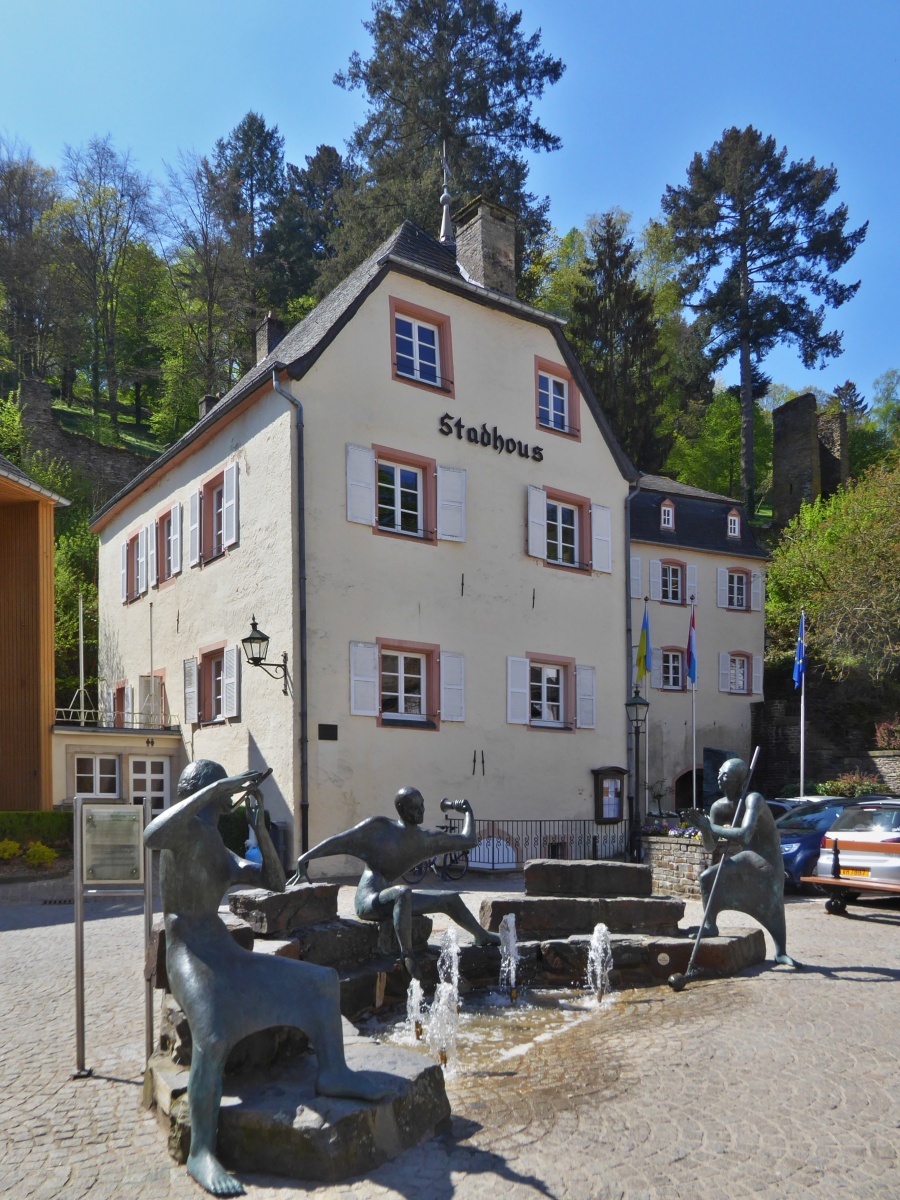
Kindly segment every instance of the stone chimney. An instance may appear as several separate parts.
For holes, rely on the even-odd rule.
[[[214,406],[218,403],[220,396],[211,394],[206,394],[199,402],[199,419],[203,419]]]
[[[258,365],[281,341],[284,337],[286,332],[284,324],[271,310],[256,330],[256,361]]]
[[[514,296],[516,287],[515,253],[516,231],[516,214],[504,206],[480,196],[470,202],[455,214],[457,262],[473,281],[510,296]]]

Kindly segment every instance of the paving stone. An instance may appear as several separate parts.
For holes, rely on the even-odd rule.
[[[646,897],[652,894],[652,870],[647,866],[610,860],[576,860],[534,859],[526,862],[524,868],[525,892],[527,896],[624,897]]]
[[[228,902],[232,912],[247,922],[256,933],[266,935],[288,932],[303,926],[329,920],[337,915],[338,885],[326,883],[303,883],[288,887],[284,892],[274,892],[263,889],[242,889],[229,893]]]

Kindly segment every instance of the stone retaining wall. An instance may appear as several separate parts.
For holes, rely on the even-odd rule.
[[[861,757],[845,760],[845,769],[849,771],[858,769],[866,774],[875,774],[880,777],[888,791],[900,795],[900,751],[892,750],[873,750]]]
[[[673,895],[699,898],[700,892],[698,881],[701,874],[712,863],[712,856],[701,843],[688,838],[676,837],[645,836],[642,840],[645,865],[651,866],[654,895]]]

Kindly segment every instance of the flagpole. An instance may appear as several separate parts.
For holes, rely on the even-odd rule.
[[[805,609],[801,609],[801,620],[803,631],[803,670],[801,680],[800,740],[800,795],[805,796],[805,750],[806,732],[805,709],[805,682],[806,678],[805,661]]]
[[[695,598],[693,593],[690,598],[691,604],[691,618],[688,642],[688,670],[691,674],[692,718],[692,808],[697,809],[697,779],[696,716],[696,673],[695,610]]]

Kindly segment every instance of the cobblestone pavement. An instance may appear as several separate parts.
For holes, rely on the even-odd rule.
[[[274,1177],[244,1177],[253,1200],[277,1200],[302,1194],[325,1199],[471,1200],[491,1195],[517,1200],[650,1200],[761,1197],[900,1197],[900,1092],[896,1086],[900,1039],[900,901],[880,901],[843,919],[825,915],[821,900],[794,899],[788,909],[789,949],[808,965],[801,974],[768,963],[732,980],[694,982],[678,995],[663,987],[630,993],[526,1054],[463,1070],[448,1086],[455,1117],[452,1134],[422,1146],[365,1178],[330,1187],[287,1183]],[[203,1194],[169,1158],[156,1119],[139,1107],[142,1042],[141,918],[118,902],[88,902],[86,934],[88,1062],[95,1074],[89,1081],[73,1082],[74,1034],[72,907],[0,902],[0,1195],[23,1200],[198,1200]],[[697,921],[700,906],[689,904],[688,919]],[[466,894],[476,912],[479,892]],[[492,886],[511,891],[508,880]]]

